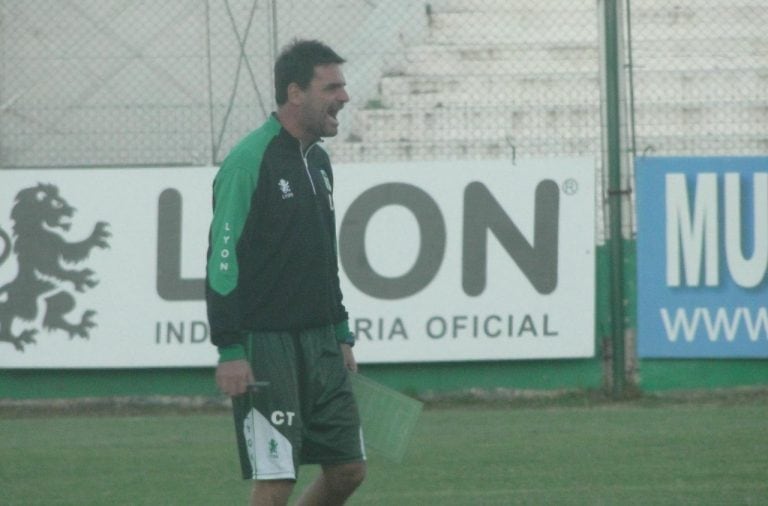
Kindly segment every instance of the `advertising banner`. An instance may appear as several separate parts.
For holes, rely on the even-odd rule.
[[[655,158],[636,159],[638,234],[638,352],[641,357],[711,358],[768,357],[768,288],[765,277],[768,266],[768,157]]]
[[[590,357],[594,354],[594,162],[590,159],[555,159],[523,162],[481,161],[338,165],[335,169],[335,197],[342,289],[357,343],[355,351],[360,363]],[[3,170],[0,174],[0,368],[47,367],[55,368],[213,366],[217,360],[207,326],[203,288],[214,168]]]

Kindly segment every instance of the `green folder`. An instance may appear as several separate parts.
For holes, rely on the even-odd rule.
[[[423,406],[420,402],[359,374],[351,374],[352,383],[360,413],[365,445],[369,448],[397,462],[401,462],[405,453]]]

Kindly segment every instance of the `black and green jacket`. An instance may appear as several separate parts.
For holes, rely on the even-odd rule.
[[[283,128],[273,114],[262,126],[247,136],[233,148],[217,173],[213,186],[213,217],[209,239],[206,284],[207,311],[212,342],[219,347],[221,361],[243,357],[244,336],[251,331],[296,331],[334,324],[338,341],[349,341],[348,315],[343,304],[339,281],[333,201],[333,175],[328,154],[315,143],[302,152],[299,141]]]

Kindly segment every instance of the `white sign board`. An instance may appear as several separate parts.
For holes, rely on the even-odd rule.
[[[16,249],[0,267],[0,367],[134,367],[208,365],[215,364],[217,354],[208,341],[204,300],[170,301],[161,298],[157,290],[159,240],[181,245],[180,276],[184,278],[201,278],[204,273],[208,226],[211,214],[211,183],[215,170],[210,168],[157,169],[22,170],[0,170],[0,227],[10,235]],[[159,238],[158,223],[169,214],[160,212],[161,195],[167,190],[183,196],[182,238]],[[107,223],[106,249],[93,244],[91,236],[98,221]],[[65,262],[66,250],[77,248],[81,250],[76,262]],[[79,290],[74,281],[79,276],[99,283],[94,286],[81,285]],[[17,337],[32,330],[34,342],[19,341]],[[48,288],[29,282],[30,278],[48,280]],[[71,216],[57,217],[67,206],[75,208]],[[26,216],[23,220],[13,218],[13,209]],[[8,316],[12,317],[11,337],[7,329]],[[50,304],[51,297],[62,302]]]
[[[588,357],[594,354],[594,285],[595,281],[594,230],[594,166],[591,160],[558,159],[525,163],[516,167],[505,161],[431,162],[375,166],[346,167],[337,174],[336,208],[346,211],[339,229],[340,251],[344,273],[342,287],[358,340],[356,355],[362,362],[388,362]],[[354,264],[364,253],[368,265],[357,273]],[[364,247],[350,247],[347,242],[364,242]],[[355,227],[346,222],[363,221]]]
[[[590,357],[594,355],[594,162],[584,158],[520,162],[482,161],[339,165],[335,169],[335,203],[339,233],[342,288],[358,342],[355,351],[360,363]],[[214,168],[158,168],[152,169],[0,170],[0,310],[0,368],[50,367],[54,368],[208,366],[216,363],[216,353],[210,343],[202,290]]]

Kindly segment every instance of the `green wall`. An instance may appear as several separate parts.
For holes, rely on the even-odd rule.
[[[499,388],[530,389],[600,389],[602,385],[602,367],[599,359],[583,360],[529,361],[376,365],[361,365],[361,373],[408,394],[436,392],[448,392],[470,388],[492,389]],[[0,398],[27,399],[122,396],[170,395],[177,396],[207,396],[216,394],[212,368],[193,369],[75,370],[0,370]],[[761,385],[768,385],[768,360],[648,360],[639,363],[640,388],[647,391],[657,391],[675,389],[706,389]]]
[[[733,360],[644,360],[640,362],[639,370],[640,376],[640,387],[647,391],[656,391],[678,389],[712,389],[745,386],[763,386],[768,385],[768,360],[749,360],[745,359]]]
[[[532,361],[378,365],[361,365],[361,373],[406,393],[448,392],[470,388],[494,389],[502,388],[547,389],[600,388],[601,372],[597,360],[566,360],[554,362]],[[176,395],[216,395],[213,368],[191,369],[47,370],[0,370],[0,398],[27,399],[114,396]]]

